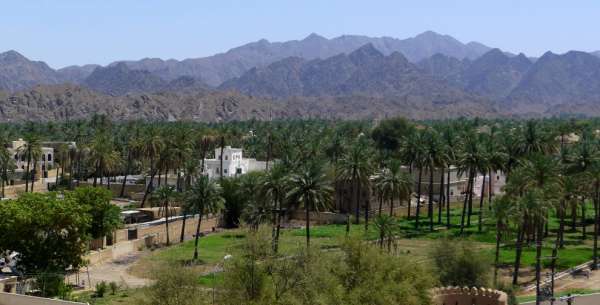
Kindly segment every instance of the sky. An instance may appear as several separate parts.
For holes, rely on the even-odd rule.
[[[0,51],[15,50],[31,59],[44,61],[54,68],[92,63],[104,65],[116,60],[132,60],[150,57],[182,59],[209,56],[249,42],[264,38],[273,41],[301,39],[313,32],[331,38],[344,34],[353,34],[407,38],[428,30],[450,35],[464,42],[476,41],[514,53],[523,52],[529,56],[539,56],[549,50],[558,53],[574,50],[591,51],[600,50],[600,1],[584,0],[567,1],[543,0],[437,0],[194,0],[0,0]]]

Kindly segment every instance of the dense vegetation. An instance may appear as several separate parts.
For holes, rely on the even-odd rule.
[[[445,228],[459,236],[480,232],[491,232],[496,245],[494,266],[498,269],[502,260],[501,249],[509,246],[514,252],[512,284],[517,284],[524,254],[530,246],[535,250],[536,280],[541,281],[541,267],[556,268],[561,251],[569,250],[566,241],[579,231],[582,239],[593,237],[593,269],[597,266],[600,178],[600,140],[597,132],[600,122],[596,120],[564,120],[556,119],[521,121],[460,120],[428,122],[411,122],[401,119],[390,119],[379,122],[291,121],[260,122],[254,121],[219,124],[207,124],[184,122],[162,123],[133,122],[113,123],[103,116],[87,121],[69,122],[62,124],[29,124],[5,126],[2,140],[18,137],[29,139],[75,140],[78,148],[64,153],[58,162],[66,168],[61,176],[65,187],[72,188],[71,179],[94,178],[94,186],[105,183],[101,177],[144,173],[154,178],[169,173],[180,176],[174,192],[183,194],[181,203],[189,212],[214,213],[223,203],[225,219],[229,226],[237,226],[242,220],[256,231],[261,223],[273,223],[271,248],[277,252],[281,214],[300,209],[306,212],[305,244],[310,245],[310,210],[332,209],[341,186],[350,185],[352,217],[348,216],[347,230],[356,230],[358,222],[367,230],[374,226],[378,232],[379,245],[383,248],[399,233],[433,232]],[[199,178],[202,162],[214,149],[225,145],[242,146],[246,155],[268,161],[269,171],[211,183]],[[433,188],[421,186],[425,182],[406,173],[413,172],[421,175],[442,171],[442,175],[455,165],[468,183],[456,218],[447,193],[442,186],[439,194],[433,194]],[[404,205],[411,197],[426,198],[426,203],[417,205],[416,214],[408,217],[412,227],[398,229],[392,213],[382,210],[381,203]],[[473,193],[477,176],[490,177],[497,170],[508,176],[503,196],[481,196]],[[146,205],[158,196],[167,207],[171,201],[163,188],[158,193],[151,183],[141,204]],[[372,189],[378,200],[364,207],[358,200],[365,189]],[[542,263],[542,252],[549,247],[552,252],[550,263]],[[3,164],[2,169],[11,170],[10,164]]]

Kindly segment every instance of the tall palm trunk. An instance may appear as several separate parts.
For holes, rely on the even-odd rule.
[[[472,176],[471,179],[472,180],[470,186],[468,195],[469,200],[468,204],[467,223],[467,227],[470,227],[471,225],[471,217],[473,213],[472,211],[473,209],[473,196],[474,192],[475,176],[477,173],[478,172],[474,171]]]
[[[354,202],[355,214],[354,224],[359,224],[360,218],[360,197],[359,199],[360,193],[360,185],[356,172],[354,172],[353,174],[352,181]]]
[[[156,175],[157,171],[157,169],[153,168],[151,168],[151,171],[150,180],[147,186],[142,200],[141,207],[143,208],[145,205],[147,198],[153,187],[154,179]],[[151,163],[152,165],[152,161],[151,159]]]
[[[581,206],[582,214],[581,218],[582,234],[582,239],[586,239],[586,227],[587,223],[586,218],[586,208],[585,197],[582,198]]]
[[[450,200],[451,202],[450,193],[450,176],[451,174],[450,167],[448,167],[447,177],[446,190],[446,223],[448,230],[451,226],[450,217]]]
[[[4,169],[2,170],[2,174],[0,178],[1,186],[1,194],[0,198],[4,198],[5,196],[5,187],[6,177]]]
[[[125,195],[125,190],[127,178],[128,175],[131,170],[132,154],[130,150],[128,148],[127,159],[127,163],[121,188],[119,197],[120,196],[122,199]]]
[[[496,224],[496,244],[495,248],[494,269],[494,285],[498,284],[497,283],[499,265],[500,245],[502,237],[501,234],[501,222],[499,219]]]
[[[197,225],[196,230],[194,245],[194,252],[193,259],[195,262],[198,258],[199,253],[198,252],[199,240],[200,236],[201,222],[203,217],[203,213],[202,208],[199,212],[199,216]]]
[[[282,215],[281,206],[281,200],[277,199],[276,206],[277,215],[276,216],[276,226],[274,242],[273,247],[274,252],[277,253],[278,251],[279,239],[280,235],[281,223],[281,213]],[[276,197],[279,197],[277,193],[276,192]]]
[[[429,176],[428,203],[428,207],[429,227],[430,231],[433,231],[433,180],[433,175],[434,171],[433,170],[433,166],[429,166]]]
[[[444,191],[444,179],[445,177],[444,172],[445,168],[441,166],[440,184],[438,202],[438,224],[442,225],[442,211],[444,204],[445,200]]]
[[[60,169],[57,165],[56,170],[56,178],[55,176],[56,185],[60,184],[59,183],[59,169]],[[61,167],[64,166],[64,165],[61,165]],[[62,163],[64,164],[64,162]]]
[[[220,180],[224,179],[223,178],[223,163],[224,145],[224,138],[225,137],[221,136],[220,145]]]
[[[461,235],[464,231],[466,214],[468,209],[468,204],[469,196],[470,192],[469,192],[472,181],[473,171],[470,171],[469,174],[467,184],[466,193],[464,199],[461,217],[461,224],[460,233]]]
[[[310,246],[310,211],[308,203],[308,200],[305,199],[304,206],[305,204],[306,220],[306,240],[307,250]]]
[[[592,270],[598,270],[598,231],[600,226],[599,211],[599,200],[600,184],[600,180],[596,179],[594,187],[594,201],[593,199],[594,207],[594,230],[593,237],[594,235],[593,256],[593,263]]]
[[[422,170],[422,166],[419,166],[418,182],[417,193],[417,202],[416,213],[415,218],[416,216],[415,228],[418,229],[419,227],[420,210],[421,190]]]
[[[564,200],[560,202],[561,206],[561,210],[559,214],[559,233],[558,231],[559,239],[559,247],[560,249],[564,248],[564,238],[565,224],[566,212],[566,208]]]
[[[483,210],[483,203],[485,195],[484,193],[485,189],[485,185],[486,185],[485,181],[486,175],[484,174],[482,183],[481,190],[479,206],[478,217],[479,217],[478,222],[478,232],[482,232],[482,226],[483,222],[482,218]]]
[[[390,196],[390,211],[389,213],[393,218],[394,214],[394,192],[392,192]],[[408,212],[409,218],[410,216],[410,200],[409,203]]]
[[[554,295],[554,281],[556,265],[558,254],[558,250],[562,241],[562,231],[564,231],[564,213],[565,215],[564,206],[564,201],[561,201],[557,212],[560,220],[559,228],[552,251],[551,264],[551,285],[550,290],[551,288],[552,298]]]
[[[37,171],[37,161],[35,160],[33,160],[33,171],[31,179],[31,184],[30,191],[33,192],[34,192],[34,188],[36,175]]]
[[[166,199],[164,204],[165,206],[165,218],[166,236],[166,245],[169,246],[170,244],[170,240],[169,235],[170,237],[169,230],[169,201],[170,200]]]
[[[370,201],[368,198],[365,203],[365,231],[368,231],[369,221],[370,202]]]
[[[515,259],[512,283],[513,285],[517,285],[518,283],[519,272],[522,253],[522,246],[525,235],[525,229],[523,224],[519,228],[517,235],[517,241],[515,247],[515,251],[516,251],[515,255]]]
[[[27,159],[25,177],[26,187],[25,192],[28,192],[29,188],[29,182],[31,173],[30,172],[31,154],[31,152],[28,148],[27,153]]]
[[[489,169],[488,174],[488,207],[491,211],[492,207],[492,198],[493,186],[492,171],[493,170]]]
[[[379,191],[378,198],[379,203],[378,212],[378,216],[381,216],[382,212],[383,204],[383,192],[381,191]]]
[[[185,235],[186,222],[187,216],[187,211],[184,211],[183,214],[183,218],[181,230],[180,235],[180,243],[184,241]]]
[[[539,305],[541,301],[541,255],[542,251],[543,227],[543,221],[540,219],[536,219],[536,228],[537,232],[536,237],[536,265],[535,269],[536,287],[536,305]]]

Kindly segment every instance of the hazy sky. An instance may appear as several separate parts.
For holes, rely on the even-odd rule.
[[[344,34],[357,34],[406,38],[428,30],[450,35],[464,42],[477,41],[512,52],[523,52],[531,56],[538,56],[549,50],[560,53],[573,49],[587,51],[600,50],[600,1],[586,0],[563,1],[545,0],[467,0],[461,1],[441,0],[252,0],[79,0],[0,0],[0,52],[13,49],[32,59],[45,61],[53,67],[58,68],[73,64],[97,63],[106,64],[114,60],[153,57],[181,59],[211,55],[245,43],[263,38],[273,41],[300,39],[314,31],[329,38]]]

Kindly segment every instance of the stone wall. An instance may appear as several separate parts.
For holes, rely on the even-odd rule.
[[[437,288],[433,290],[433,305],[508,305],[507,294],[501,291],[483,288],[470,288],[466,287],[462,288],[458,287],[443,287],[441,288]]]
[[[166,230],[164,220],[162,221],[157,221],[147,224],[141,224],[137,226],[137,238],[128,241],[128,229],[123,229],[115,231],[113,235],[113,244],[97,251],[92,251],[84,257],[92,264],[94,264],[115,259],[133,252],[137,251],[142,248],[152,246],[152,245],[166,242]],[[169,222],[170,243],[174,244],[179,243],[180,239],[181,229],[183,222],[182,217]],[[186,225],[184,235],[184,240],[189,240],[195,237],[196,228],[198,223],[198,216],[190,216],[186,221]],[[218,221],[218,217],[207,217],[202,219],[200,231],[204,233],[213,231],[217,227]]]
[[[4,293],[0,292],[0,305],[83,305],[88,303],[79,303],[53,299],[36,297],[31,296],[8,293]]]

